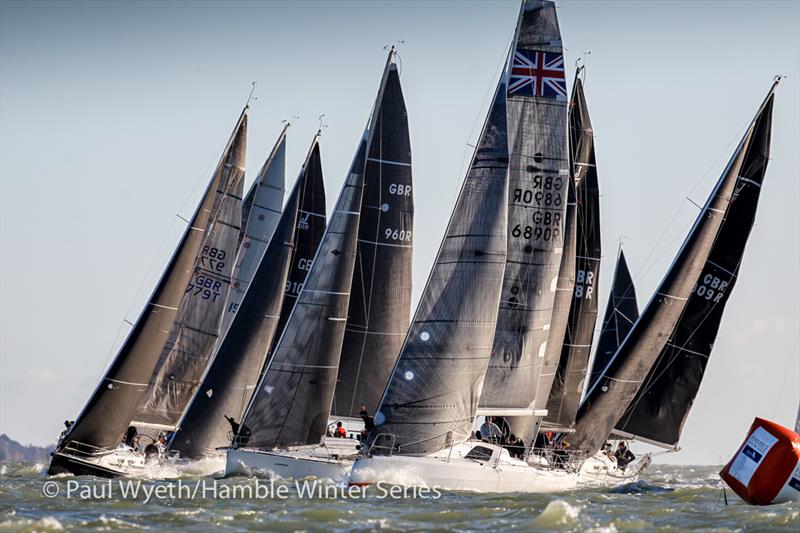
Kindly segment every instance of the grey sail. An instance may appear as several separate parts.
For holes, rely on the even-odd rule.
[[[627,425],[622,415],[628,410],[638,408],[632,402],[648,383],[647,379],[664,352],[686,358],[693,355],[685,350],[693,337],[692,330],[699,326],[698,346],[689,349],[700,354],[704,365],[711,348],[729,287],[736,276],[755,212],[758,195],[768,158],[774,84],[720,178],[662,282],[596,384],[588,393],[580,408],[575,432],[568,440],[578,448],[588,453],[596,453],[617,424]],[[655,427],[665,425],[664,431],[676,435],[681,431],[673,425],[685,417],[702,373],[680,376],[690,384],[682,389],[674,389],[658,400],[666,410],[647,423]],[[681,399],[669,397],[676,390]],[[664,443],[661,436],[652,440]],[[706,320],[711,328],[702,327]]]
[[[358,416],[363,405],[369,413],[374,413],[401,347],[410,322],[413,213],[411,154],[406,108],[397,70],[390,70],[378,108],[366,165],[356,261],[332,414],[340,416]]]
[[[508,146],[506,134],[506,79],[503,75],[423,293],[375,417],[376,428],[368,435],[368,443],[375,443],[371,453],[389,452],[392,448],[402,454],[422,454],[436,451],[455,439],[467,439],[475,416],[492,344],[505,262],[508,185]]]
[[[122,346],[60,447],[91,453],[116,448],[131,421],[152,374],[176,317],[177,310],[193,272],[192,267],[201,251],[204,238],[218,196],[223,194],[235,164],[239,162],[243,154],[248,116],[245,109],[240,117],[223,153],[222,157],[205,190],[204,194],[181,239],[144,308]]]
[[[620,247],[608,301],[590,372],[588,388],[592,388],[600,377],[603,371],[638,318],[639,313],[635,289],[622,248]]]
[[[193,266],[192,275],[179,305],[176,319],[132,423],[140,429],[147,427],[168,428],[175,427],[192,397],[206,369],[218,340],[225,303],[229,289],[240,228],[246,145],[243,140],[239,144],[235,159],[225,164],[227,171],[223,191],[216,200],[212,217],[204,236],[201,252]]]
[[[684,425],[699,389],[719,330],[724,310],[738,277],[747,241],[754,222],[760,193],[769,158],[771,134],[771,118],[773,99],[771,94],[752,129],[725,214],[701,272],[685,304],[685,309],[636,394],[615,426],[617,430],[665,446],[677,446]]]
[[[601,253],[599,194],[592,126],[584,94],[582,80],[576,75],[571,101],[570,120],[570,153],[576,189],[577,205],[577,222],[575,260],[575,281],[565,334],[562,339],[551,339],[558,344],[560,353],[558,368],[554,377],[546,407],[548,411],[544,424],[560,428],[571,428],[574,424],[585,385],[593,336],[598,313],[597,299],[595,291],[598,282]]]
[[[378,110],[390,73],[397,70],[393,49],[389,55],[371,117],[361,139],[349,173],[338,199],[316,256],[290,316],[243,418],[242,427],[249,430],[248,446],[262,449],[319,443],[325,434],[332,406],[346,322],[355,262],[364,184],[365,167]]]
[[[291,192],[276,229],[260,262],[239,308],[185,414],[169,445],[170,450],[178,450],[183,457],[200,458],[230,443],[231,428],[226,416],[236,421],[240,420],[267,359],[269,348],[275,335],[290,267],[302,194],[309,187],[322,188],[322,175],[317,171],[319,155],[318,135],[314,141],[298,178]]]
[[[542,0],[526,0],[522,6],[510,62],[507,102],[507,130],[509,150],[508,251],[492,353],[480,403],[481,410],[532,409],[546,348],[561,262],[569,172],[567,132],[567,97],[562,44],[554,2]]]
[[[225,306],[220,339],[224,336],[243,298],[281,217],[281,208],[283,203],[285,183],[285,160],[287,123],[281,132],[278,139],[258,174],[245,200],[247,204],[247,214],[242,206],[242,226],[231,278],[231,284]]]

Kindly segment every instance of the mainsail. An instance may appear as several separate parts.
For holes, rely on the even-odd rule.
[[[182,237],[146,305],[113,361],[74,424],[61,446],[91,452],[116,448],[125,432],[146,388],[176,317],[178,308],[193,274],[192,267],[201,251],[207,229],[219,197],[223,194],[244,149],[247,123],[247,107],[241,115],[227,144],[220,161],[207,186],[203,196]]]
[[[675,443],[696,392],[720,322],[725,302],[735,280],[755,213],[760,189],[768,161],[774,84],[698,217],[692,229],[662,282],[596,384],[589,392],[580,409],[575,434],[568,440],[584,452],[595,453],[616,425],[646,434],[643,439],[671,447]]]
[[[251,396],[268,356],[268,350],[275,335],[280,333],[276,329],[282,304],[294,246],[295,230],[301,206],[300,201],[304,191],[310,188],[322,190],[322,176],[319,170],[318,134],[314,140],[299,176],[291,192],[276,229],[260,262],[239,308],[183,418],[169,446],[170,450],[179,450],[182,456],[198,458],[230,443],[230,427],[226,417],[239,421]]]
[[[373,453],[390,452],[392,447],[405,454],[423,454],[438,450],[452,442],[454,435],[463,440],[469,436],[490,355],[505,264],[508,190],[508,145],[506,133],[506,78],[503,74],[471,163],[416,312],[375,417],[376,426],[367,439],[374,444]]]
[[[240,227],[246,144],[243,137],[232,159],[225,163],[226,175],[222,191],[214,205],[212,219],[205,234],[201,251],[192,269],[192,275],[179,306],[176,319],[132,424],[140,428],[146,427],[171,428],[176,426],[206,369],[217,342],[230,284]]]
[[[573,426],[585,384],[593,335],[598,312],[595,290],[599,273],[601,249],[599,194],[592,126],[584,94],[582,81],[576,73],[571,102],[570,117],[570,151],[577,198],[577,219],[574,291],[565,335],[562,339],[550,337],[560,345],[560,359],[547,404],[548,413],[544,421],[548,425],[566,429]]]
[[[346,322],[356,254],[366,161],[377,118],[380,114],[378,109],[391,73],[397,69],[394,50],[389,55],[369,122],[360,141],[356,154],[317,253],[297,301],[243,418],[242,425],[250,434],[247,446],[265,449],[297,445],[318,444],[325,434],[332,405]],[[241,439],[233,445],[245,442]]]
[[[480,409],[509,415],[514,409],[531,411],[546,349],[563,248],[564,221],[569,177],[567,131],[567,97],[562,44],[554,2],[542,0],[526,0],[522,5],[508,70],[507,106],[508,170],[509,178],[507,256],[493,348],[480,402]]]
[[[638,318],[639,313],[635,289],[627,264],[622,247],[620,246],[612,284],[607,305],[590,372],[588,389],[591,389],[602,375],[603,371]]]
[[[242,206],[242,227],[240,232],[241,240],[237,247],[237,253],[222,321],[220,338],[223,338],[243,298],[281,217],[281,209],[284,195],[286,134],[289,124],[285,124],[272,150],[255,179],[245,200],[247,210]]]
[[[358,243],[353,281],[332,414],[340,416],[357,416],[363,405],[369,413],[374,413],[401,347],[410,322],[413,212],[411,156],[407,114],[398,72],[395,68],[389,72],[382,98],[379,103],[366,164]]]

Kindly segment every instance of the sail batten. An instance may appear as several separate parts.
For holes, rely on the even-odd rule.
[[[737,271],[754,218],[760,189],[738,177],[762,183],[768,158],[774,84],[705,204],[664,279],[615,354],[603,370],[603,375],[589,391],[580,408],[576,430],[569,440],[580,449],[591,453],[596,452],[617,424],[626,432],[625,412],[630,408],[636,409],[638,404],[632,403],[644,386],[650,372],[654,370],[667,343],[676,335],[683,336],[687,326],[710,319],[710,326],[706,331],[716,333],[733,278],[728,279],[706,261],[710,259],[732,271]],[[684,376],[690,383],[657,398],[655,402],[669,411],[662,423],[650,430],[660,432],[654,441],[677,440],[683,423],[699,386],[706,358],[695,358],[694,369]],[[707,296],[711,290],[710,309],[699,299]],[[709,353],[714,340],[711,335],[707,349]]]

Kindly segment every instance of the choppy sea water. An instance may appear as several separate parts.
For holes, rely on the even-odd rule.
[[[188,476],[168,481],[110,481],[90,478],[48,477],[43,474],[44,465],[9,464],[0,466],[0,531],[135,531],[148,530],[205,531],[369,531],[373,530],[436,531],[534,530],[545,531],[677,531],[695,529],[722,531],[800,531],[800,504],[793,503],[764,507],[749,507],[728,490],[728,506],[724,501],[717,467],[654,466],[635,484],[609,491],[584,491],[555,495],[443,493],[436,499],[435,494],[395,499],[387,494],[367,493],[366,497],[300,497],[294,481],[280,481],[275,484],[253,478],[214,479]],[[42,493],[57,487],[60,494],[48,498]],[[121,494],[122,490],[138,488],[138,494]],[[145,489],[150,490],[151,498],[145,502]],[[327,486],[320,482],[316,489],[323,490]],[[252,492],[260,485],[261,495]]]

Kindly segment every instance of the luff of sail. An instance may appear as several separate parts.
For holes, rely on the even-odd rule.
[[[745,241],[752,221],[752,213],[740,214],[747,220],[726,219],[730,205],[745,187],[757,187],[761,184],[747,176],[755,164],[762,174],[766,164],[764,149],[768,149],[768,137],[774,89],[774,84],[711,194],[662,282],[596,384],[588,393],[580,408],[575,433],[567,440],[585,453],[596,453],[617,424],[639,391],[661,352],[671,340],[693,294],[700,287],[706,287],[703,279],[707,272],[722,273],[707,262],[724,224],[728,224],[738,239]],[[714,294],[724,294],[716,289]],[[734,267],[727,265],[732,273]]]
[[[502,76],[489,113],[422,296],[375,417],[376,426],[367,438],[372,453],[422,454],[436,451],[458,439],[465,439],[469,436],[490,355],[505,264],[508,181],[508,146],[506,134],[506,79]]]
[[[567,96],[562,44],[554,3],[546,0],[526,0],[522,6],[510,60],[507,102],[507,132],[509,147],[508,252],[492,354],[480,402],[481,409],[531,409],[546,348],[561,259],[569,174],[567,132]]]
[[[322,176],[319,170],[318,134],[314,140],[299,176],[291,192],[276,229],[258,265],[248,289],[200,385],[180,422],[179,427],[170,442],[169,449],[179,451],[182,457],[201,458],[229,444],[231,427],[225,417],[239,422],[267,359],[269,348],[277,331],[279,313],[284,299],[285,287],[291,264],[292,253],[303,192],[309,188],[322,189]]]
[[[382,98],[376,111],[375,123],[366,164],[358,243],[353,281],[332,414],[340,416],[358,416],[363,406],[368,413],[374,413],[400,350],[410,322],[413,213],[411,154],[407,115],[398,70],[389,71]]]
[[[86,453],[92,453],[116,448],[130,423],[149,381],[175,319],[178,307],[192,275],[192,267],[201,249],[204,236],[219,189],[228,177],[228,163],[237,151],[239,142],[243,141],[246,130],[247,112],[246,107],[237,122],[220,160],[184,233],[141,314],[100,382],[58,449],[68,448]]]
[[[246,141],[243,132],[230,158],[224,165],[225,172],[201,250],[193,267],[192,277],[186,288],[178,310],[177,317],[132,424],[141,429],[148,426],[159,428],[176,426],[202,377],[217,343],[232,271],[240,228],[243,181],[245,169]]]
[[[391,72],[396,71],[395,54],[392,49],[386,64],[374,106],[320,246],[296,303],[243,418],[240,431],[233,445],[267,449],[297,445],[318,444],[325,434],[333,401],[352,284],[363,195],[365,166],[379,105]]]
[[[285,160],[287,123],[283,128],[274,146],[255,179],[246,199],[248,205],[246,218],[243,204],[242,211],[242,223],[241,240],[237,247],[237,251],[220,332],[223,338],[243,298],[281,217],[281,208],[283,203],[285,183]]]
[[[667,446],[677,446],[682,429],[697,394],[718,333],[725,307],[737,280],[747,241],[754,222],[760,193],[769,158],[773,99],[771,94],[752,129],[724,217],[699,277],[685,305],[685,309],[637,393],[617,424],[616,429],[641,439]]]
[[[589,382],[588,389],[592,388],[613,356],[639,316],[636,292],[622,247],[620,246],[611,288],[608,301],[589,376]]]
[[[567,429],[573,426],[585,385],[592,341],[598,312],[595,290],[598,281],[601,253],[599,194],[592,126],[584,93],[582,80],[576,75],[571,103],[570,122],[571,160],[575,180],[577,203],[577,220],[575,268],[575,282],[565,335],[561,341],[557,338],[551,340],[558,342],[560,354],[558,369],[554,378],[546,406],[548,413],[544,420],[545,424]]]

